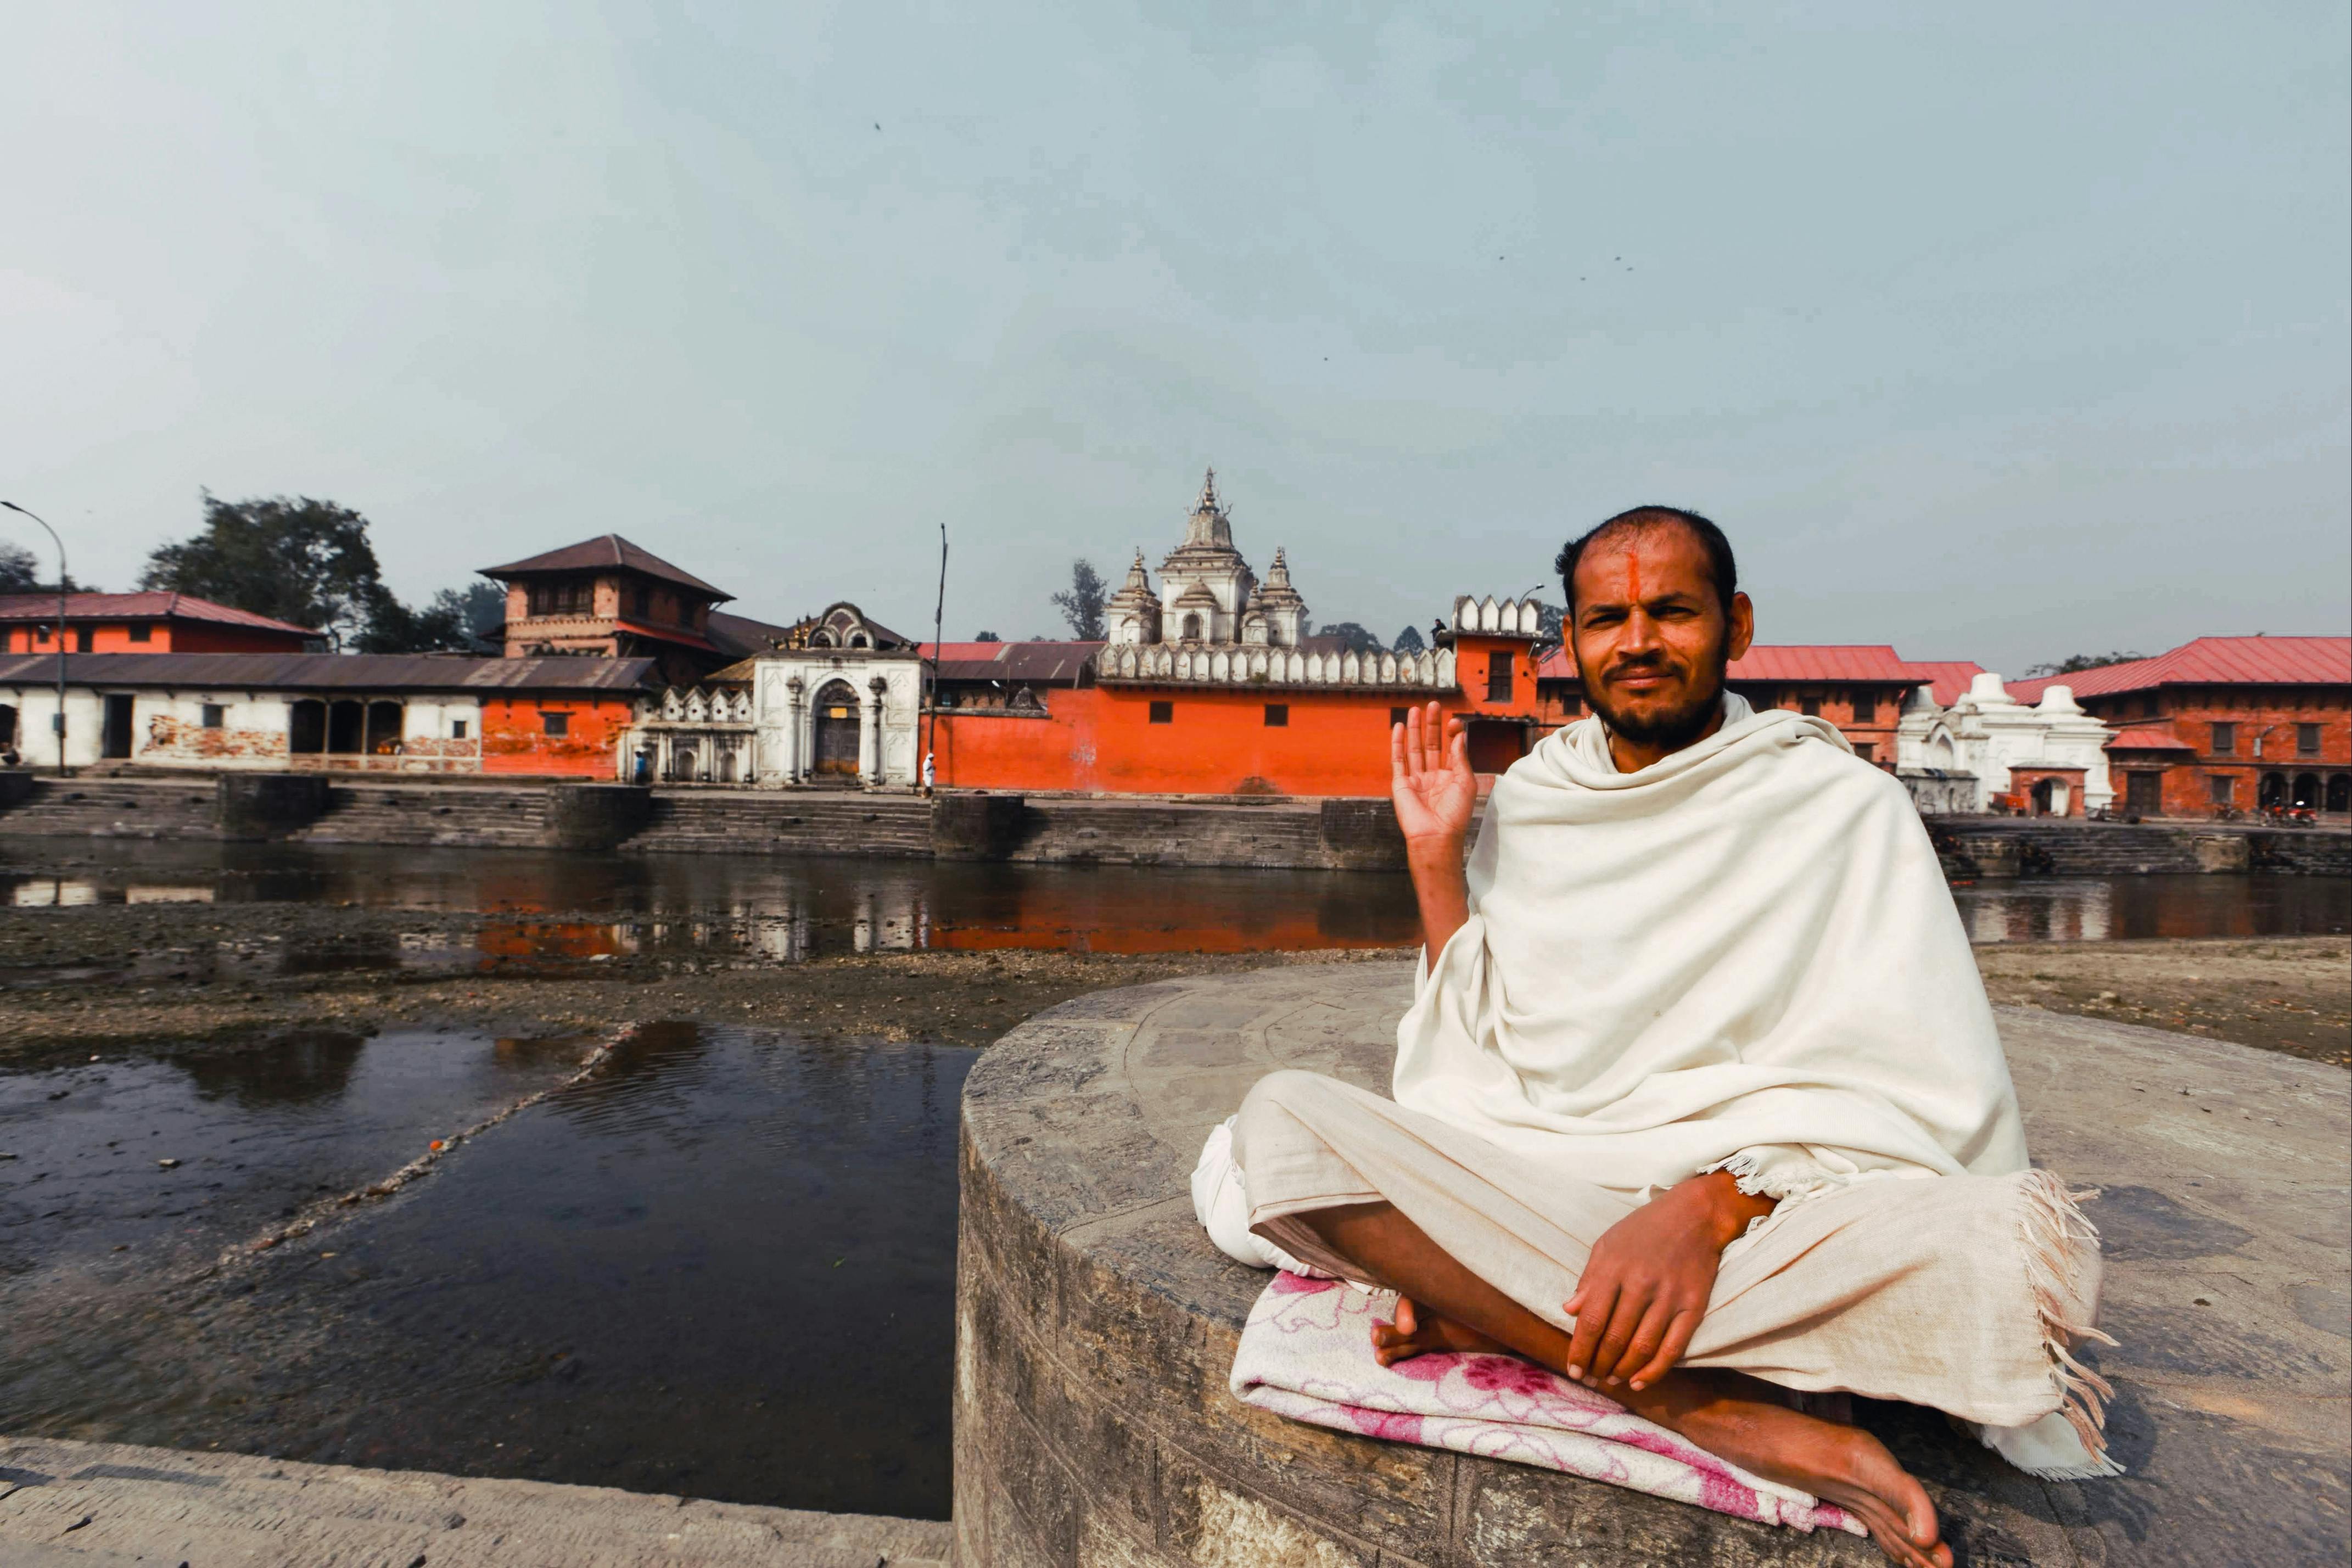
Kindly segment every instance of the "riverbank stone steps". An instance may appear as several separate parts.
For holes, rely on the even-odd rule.
[[[946,1568],[950,1527],[936,1522],[721,1503],[589,1487],[297,1463],[229,1454],[22,1437],[0,1439],[0,1564],[9,1568],[276,1568],[330,1563],[482,1568]]]
[[[297,842],[726,854],[845,855],[1059,863],[1313,869],[1402,869],[1402,844],[1387,801],[978,795],[953,791],[932,800],[896,791],[654,788],[589,783],[383,780],[342,774],[54,778],[12,772],[0,794],[0,836],[158,838],[278,838]],[[1934,817],[1927,824],[1948,875],[1957,879],[2038,875],[2086,876],[2249,871],[2352,876],[2352,833],[2336,827],[2285,829],[2217,824],[2117,824]],[[282,820],[271,825],[267,783],[275,778],[310,787],[278,792]]]
[[[957,1568],[1263,1564],[1274,1568],[1665,1568],[1873,1563],[1878,1553],[1853,1537],[1788,1532],[1536,1468],[1322,1431],[1239,1404],[1225,1384],[1242,1321],[1267,1277],[1223,1258],[1195,1225],[1186,1180],[1204,1134],[1265,1071],[1304,1067],[1385,1092],[1395,1022],[1411,995],[1409,963],[1348,963],[1181,980],[1077,998],[1022,1025],[984,1056],[965,1086],[954,1402]],[[2352,1081],[2342,1069],[2146,1028],[2004,1007],[1999,1014],[2037,1162],[2103,1194],[2084,1205],[2105,1237],[2105,1324],[2122,1342],[2090,1354],[2117,1388],[2109,1433],[2126,1479],[2047,1483],[2011,1469],[1929,1413],[1866,1405],[1864,1417],[1929,1488],[1964,1564],[2204,1564],[2246,1568],[2344,1562],[2347,1545],[2347,1141],[2352,1141]]]

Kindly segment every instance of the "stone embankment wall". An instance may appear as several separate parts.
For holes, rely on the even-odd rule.
[[[0,835],[268,840],[326,843],[737,854],[820,854],[1054,863],[1365,870],[1402,869],[1402,845],[1389,802],[1370,799],[1140,798],[951,793],[934,797],[844,791],[652,790],[593,784],[391,783],[264,773],[194,779],[55,778],[0,773]],[[1988,877],[2259,871],[2352,876],[2352,835],[2340,830],[2063,823],[1990,818],[1930,821],[1929,829],[1948,876],[1966,880]]]

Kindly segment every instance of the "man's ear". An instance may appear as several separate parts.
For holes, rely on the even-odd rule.
[[[1736,660],[1745,656],[1751,644],[1754,633],[1754,614],[1751,601],[1745,592],[1736,592],[1731,602],[1727,652],[1728,660]]]

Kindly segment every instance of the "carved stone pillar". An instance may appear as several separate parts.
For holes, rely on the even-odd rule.
[[[786,721],[783,731],[781,768],[784,782],[788,784],[803,783],[803,742],[802,731],[805,688],[801,677],[794,675],[786,681]]]
[[[881,776],[883,752],[881,730],[887,683],[885,678],[877,675],[867,685],[871,695],[866,721],[861,725],[860,746],[860,773],[862,781],[870,787],[884,783]]]

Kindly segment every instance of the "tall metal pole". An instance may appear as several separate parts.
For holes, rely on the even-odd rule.
[[[930,765],[926,771],[936,774],[936,754],[935,751],[938,700],[938,671],[943,630],[943,608],[948,554],[948,537],[944,519],[940,521],[941,556],[935,616],[934,640],[931,648],[929,681],[930,690],[925,746],[925,762]]]
[[[54,529],[37,514],[13,501],[0,500],[0,506],[32,519],[47,531],[58,554],[58,612],[56,630],[57,652],[57,708],[52,721],[58,746],[58,775],[62,778],[67,774],[66,753],[66,647],[68,577],[64,545]]]

